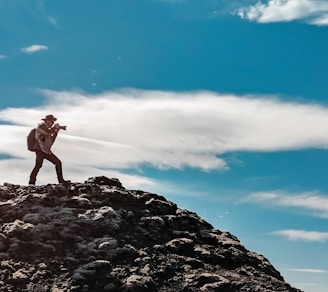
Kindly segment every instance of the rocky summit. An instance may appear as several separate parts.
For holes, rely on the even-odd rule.
[[[187,210],[178,208],[176,204],[167,200],[162,196],[139,190],[129,190],[123,187],[118,179],[102,177],[94,177],[83,183],[72,183],[68,185],[54,184],[39,186],[21,186],[6,183],[0,187],[0,291],[12,292],[17,291],[50,292],[69,291],[175,291],[243,291],[256,292],[301,291],[290,286],[264,256],[246,249],[234,235],[216,229],[194,213]]]

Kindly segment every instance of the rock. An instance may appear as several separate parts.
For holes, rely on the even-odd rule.
[[[86,183],[93,183],[99,185],[105,185],[115,187],[122,188],[122,185],[120,181],[116,178],[108,178],[104,176],[99,176],[101,177],[94,177],[87,180]]]
[[[67,186],[52,184],[44,186],[23,186],[8,184],[0,186],[0,291],[64,291],[69,292],[92,291],[152,291],[166,292],[171,291],[224,291],[275,291],[296,292],[300,291],[290,286],[264,256],[246,249],[234,235],[218,230],[194,213],[187,210],[178,208],[176,204],[167,200],[162,196],[138,190],[126,190],[117,178],[93,177],[82,183],[72,183]]]

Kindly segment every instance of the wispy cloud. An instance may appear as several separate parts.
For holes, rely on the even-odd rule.
[[[158,2],[174,3],[187,2],[189,1],[187,0],[158,0]]]
[[[60,28],[60,27],[57,21],[54,17],[50,16],[48,16],[48,20],[54,27],[59,28]]]
[[[289,271],[296,272],[309,273],[320,274],[324,273],[328,273],[328,271],[327,270],[319,269],[304,269],[298,268],[300,269],[286,269]]]
[[[10,108],[0,111],[0,119],[9,122],[13,125],[3,125],[0,129],[2,135],[7,138],[0,141],[0,152],[23,159],[31,159],[31,154],[26,151],[22,136],[26,136],[29,127],[34,126],[45,114],[52,113],[58,116],[60,121],[68,126],[68,130],[60,135],[55,146],[61,157],[72,165],[88,166],[100,169],[139,169],[145,164],[161,169],[173,168],[180,169],[187,167],[208,171],[228,168],[227,163],[219,156],[223,153],[237,151],[274,151],[312,147],[326,147],[328,143],[328,108],[319,105],[285,102],[273,97],[223,95],[211,92],[188,92],[182,93],[126,89],[118,91],[93,95],[77,91],[68,91],[60,92],[45,90],[41,91],[48,100],[47,104],[37,108]]]
[[[285,237],[289,240],[294,241],[318,242],[324,242],[328,241],[328,232],[309,231],[301,230],[278,230],[280,231],[276,231],[272,232],[272,234],[277,235],[284,237]]]
[[[28,47],[23,48],[22,51],[27,54],[31,54],[36,52],[44,50],[48,50],[48,47],[43,45],[39,45],[35,44],[36,45],[32,45]]]
[[[286,208],[290,208],[292,207],[305,210],[315,216],[326,218],[328,218],[328,196],[320,195],[314,192],[299,194],[298,195],[290,194],[279,191],[273,191],[271,192],[262,192],[254,193],[248,196],[241,201],[245,202],[249,202],[269,206],[273,207],[277,206],[281,206]]]
[[[253,5],[246,7],[238,8],[234,13],[238,15],[242,18],[261,23],[286,22],[296,20],[303,20],[310,24],[319,25],[328,25],[328,2],[324,0],[269,0],[265,5],[260,1]]]
[[[8,57],[5,55],[1,55],[0,53],[0,60],[5,59]]]

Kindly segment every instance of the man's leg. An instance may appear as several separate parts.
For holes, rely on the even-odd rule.
[[[35,184],[37,175],[39,171],[42,166],[45,155],[43,152],[38,150],[38,151],[35,152],[36,156],[35,165],[30,175],[29,185],[30,184]]]
[[[48,155],[45,158],[55,165],[57,177],[59,183],[63,183],[66,182],[63,177],[62,166],[61,160],[54,154],[53,153]]]

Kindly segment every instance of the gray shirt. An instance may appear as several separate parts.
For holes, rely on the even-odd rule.
[[[37,148],[42,149],[40,150],[47,154],[51,154],[51,148],[57,136],[58,132],[58,130],[54,127],[50,128],[49,129],[45,123],[40,123],[36,129],[36,133],[35,136],[38,142],[38,144]]]

